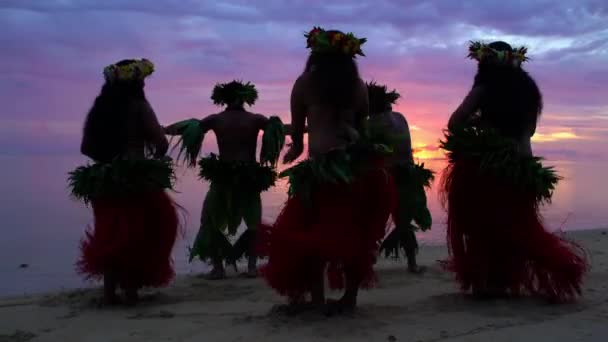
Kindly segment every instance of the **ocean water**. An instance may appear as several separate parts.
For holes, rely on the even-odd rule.
[[[17,295],[80,287],[92,285],[81,280],[74,272],[74,263],[78,256],[78,243],[91,220],[91,210],[80,203],[69,198],[66,183],[66,173],[86,161],[81,157],[0,157],[4,175],[0,182],[0,216],[1,220],[0,255],[0,295]],[[579,230],[608,227],[608,186],[605,180],[605,174],[608,170],[608,162],[588,162],[550,161],[564,178],[557,188],[552,205],[542,209],[547,223],[551,230]],[[181,169],[177,171],[179,179],[174,197],[188,212],[185,234],[179,240],[174,250],[176,270],[180,274],[197,273],[207,270],[207,266],[198,261],[191,264],[187,262],[188,247],[192,242],[198,229],[201,205],[208,186],[197,180],[195,171]],[[436,189],[428,190],[428,201],[434,220],[433,230],[418,234],[422,245],[443,244],[445,237],[445,215],[439,202]],[[264,208],[263,218],[268,221],[274,220],[286,198],[287,184],[283,181],[262,196]],[[427,167],[439,171],[445,166],[444,160],[426,161]],[[420,253],[424,253],[423,246]]]

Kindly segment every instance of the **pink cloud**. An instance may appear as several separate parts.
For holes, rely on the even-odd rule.
[[[542,125],[569,125],[590,136],[590,129],[607,125],[606,121],[585,116],[604,114],[608,104],[604,92],[608,79],[605,69],[608,22],[608,10],[604,1],[553,1],[539,0],[513,4],[496,1],[434,1],[404,4],[400,1],[327,2],[315,1],[265,1],[253,6],[247,0],[230,2],[109,0],[103,2],[86,0],[76,2],[7,0],[0,3],[0,21],[4,23],[0,35],[3,51],[0,61],[0,102],[3,108],[0,118],[14,134],[3,139],[2,144],[15,151],[74,151],[69,146],[77,142],[79,133],[34,131],[15,124],[16,120],[70,122],[78,128],[102,83],[101,69],[107,64],[126,57],[148,57],[157,64],[157,72],[147,81],[147,94],[162,123],[192,116],[200,117],[219,110],[208,100],[211,89],[216,82],[239,78],[257,83],[261,98],[253,111],[281,115],[287,120],[289,113],[289,95],[293,81],[302,70],[306,57],[302,33],[314,24],[340,27],[371,39],[364,47],[368,57],[360,59],[361,73],[366,80],[375,79],[399,90],[404,96],[396,108],[405,114],[411,124],[420,128],[415,138],[429,144],[437,140],[447,119],[471,85],[476,66],[465,58],[467,40],[484,32],[514,36],[525,43],[541,41],[551,48],[545,52],[529,51],[534,58],[528,68],[542,87],[548,112],[559,117],[571,116],[576,119],[565,122],[543,119]]]

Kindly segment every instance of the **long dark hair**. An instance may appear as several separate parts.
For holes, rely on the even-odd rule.
[[[309,57],[306,64],[305,71],[311,75],[315,95],[320,104],[329,106],[338,109],[347,108],[352,105],[353,98],[356,94],[360,79],[359,73],[356,62],[351,56],[340,53],[318,53],[312,52]]]
[[[92,107],[88,113],[84,126],[83,134],[90,143],[89,157],[98,161],[108,161],[126,151],[130,134],[134,134],[136,132],[129,132],[129,124],[141,120],[136,117],[141,112],[131,110],[134,101],[147,102],[144,91],[144,83],[141,79],[136,81],[122,81],[106,82],[103,86],[100,93],[96,98]],[[123,60],[116,64],[120,66],[134,62],[130,60]],[[144,139],[143,132],[140,137]]]
[[[504,135],[518,137],[525,133],[526,128],[532,124],[536,124],[543,107],[542,95],[534,79],[522,68],[496,62],[490,60],[479,63],[473,87],[482,86],[484,90],[480,106],[481,120],[497,129]],[[490,47],[499,51],[509,51],[513,48],[507,43],[499,41],[489,44]]]

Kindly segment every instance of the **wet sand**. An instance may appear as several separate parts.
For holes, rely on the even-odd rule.
[[[360,293],[360,309],[352,315],[329,317],[311,312],[296,316],[289,316],[275,309],[285,301],[267,287],[262,280],[241,278],[232,273],[229,279],[211,282],[197,277],[179,277],[172,286],[161,290],[145,291],[142,303],[136,307],[103,308],[98,306],[101,296],[100,288],[86,289],[32,296],[0,299],[0,342],[47,341],[98,341],[102,342],[127,341],[352,341],[493,341],[606,341],[608,337],[608,229],[568,233],[570,237],[579,242],[588,251],[592,267],[584,285],[583,296],[577,303],[554,305],[532,298],[480,302],[460,294],[450,275],[442,271],[437,262],[448,254],[445,247],[421,246],[420,263],[429,269],[422,276],[405,273],[405,261],[381,260],[377,266],[380,282],[376,289]]]

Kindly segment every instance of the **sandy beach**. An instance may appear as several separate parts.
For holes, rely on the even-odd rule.
[[[550,305],[538,299],[499,300],[480,302],[460,294],[449,274],[442,271],[436,262],[447,254],[445,247],[423,246],[420,253],[420,263],[429,267],[424,275],[411,275],[406,272],[404,262],[382,259],[377,266],[380,282],[375,290],[361,292],[359,310],[352,315],[329,318],[315,313],[289,316],[273,308],[285,302],[259,279],[246,279],[233,275],[227,280],[212,282],[195,277],[179,277],[170,288],[145,292],[143,303],[133,308],[100,308],[97,304],[101,295],[99,288],[86,289],[35,296],[0,299],[0,342],[47,341],[104,341],[291,341],[483,341],[605,341],[608,336],[608,229],[569,233],[568,235],[582,244],[589,253],[592,269],[586,280],[582,299],[572,304]]]

